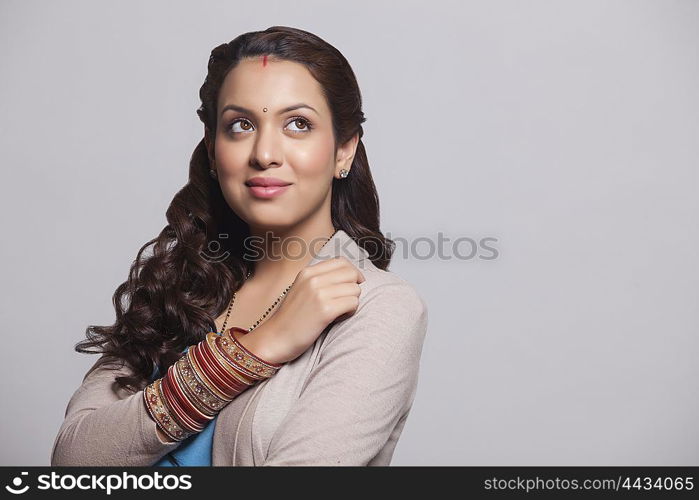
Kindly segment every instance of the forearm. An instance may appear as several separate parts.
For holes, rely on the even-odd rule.
[[[86,465],[151,466],[166,454],[178,447],[181,441],[164,432],[148,411],[143,390],[133,393],[118,388],[116,393],[113,387],[115,377],[122,375],[134,375],[128,366],[112,366],[101,357],[88,372],[69,402],[64,419],[53,446],[51,460],[52,466]],[[256,355],[272,355],[267,328],[240,336],[240,344]],[[168,374],[156,380],[162,381]],[[223,409],[224,404],[217,412]]]
[[[234,328],[219,335],[211,332],[198,344],[190,347],[180,359],[170,367],[165,375],[145,388],[144,401],[149,415],[158,425],[160,439],[167,443],[181,441],[202,431],[216,416],[221,410],[240,394],[258,382],[274,375],[281,365],[264,360],[247,347],[258,350],[259,344],[252,342],[240,342],[236,336],[249,336],[246,340],[257,339],[260,335],[248,334],[242,329]]]
[[[156,424],[150,418],[144,405],[142,390],[125,398],[94,407],[96,391],[93,395],[93,401],[89,401],[90,395],[81,387],[71,400],[65,419],[54,442],[51,461],[51,466],[149,466],[155,463],[163,456],[177,447],[179,443],[167,444],[158,437]]]

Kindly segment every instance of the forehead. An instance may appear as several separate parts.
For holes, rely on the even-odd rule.
[[[292,61],[276,60],[270,57],[259,56],[254,58],[248,58],[241,60],[235,68],[228,73],[222,85],[219,95],[219,110],[226,104],[232,103],[253,109],[267,107],[272,109],[279,108],[298,102],[305,102],[317,109],[321,108],[326,109],[322,88],[304,65]]]

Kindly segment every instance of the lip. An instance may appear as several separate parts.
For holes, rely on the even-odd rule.
[[[276,186],[248,186],[251,192],[255,197],[263,199],[268,199],[273,198],[281,194],[287,190],[290,185]]]
[[[250,187],[251,186],[262,186],[266,187],[275,186],[287,186],[291,184],[290,182],[280,179],[273,177],[262,177],[258,176],[247,180],[245,184]]]

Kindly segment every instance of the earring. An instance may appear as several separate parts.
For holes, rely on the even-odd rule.
[[[209,169],[209,174],[212,179],[217,179],[217,174],[215,169]]]
[[[341,169],[340,172],[340,177],[344,179],[345,178],[348,176],[349,172],[349,171],[345,169]]]

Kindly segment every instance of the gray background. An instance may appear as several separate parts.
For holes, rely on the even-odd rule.
[[[497,259],[455,259],[447,246],[440,256],[403,255],[400,245],[391,269],[416,286],[429,305],[430,320],[416,401],[394,456],[394,465],[699,465],[698,269],[699,1],[268,2],[48,2],[3,0],[0,4],[0,149],[2,157],[0,188],[2,288],[0,319],[3,331],[0,395],[3,402],[0,465],[46,465],[68,400],[95,359],[71,350],[89,325],[113,323],[112,292],[123,281],[139,247],[163,229],[167,204],[187,179],[188,160],[203,131],[195,112],[210,50],[244,32],[281,24],[311,30],[341,50],[355,69],[364,97],[365,142],[381,200],[383,230],[396,238],[497,238]]]

